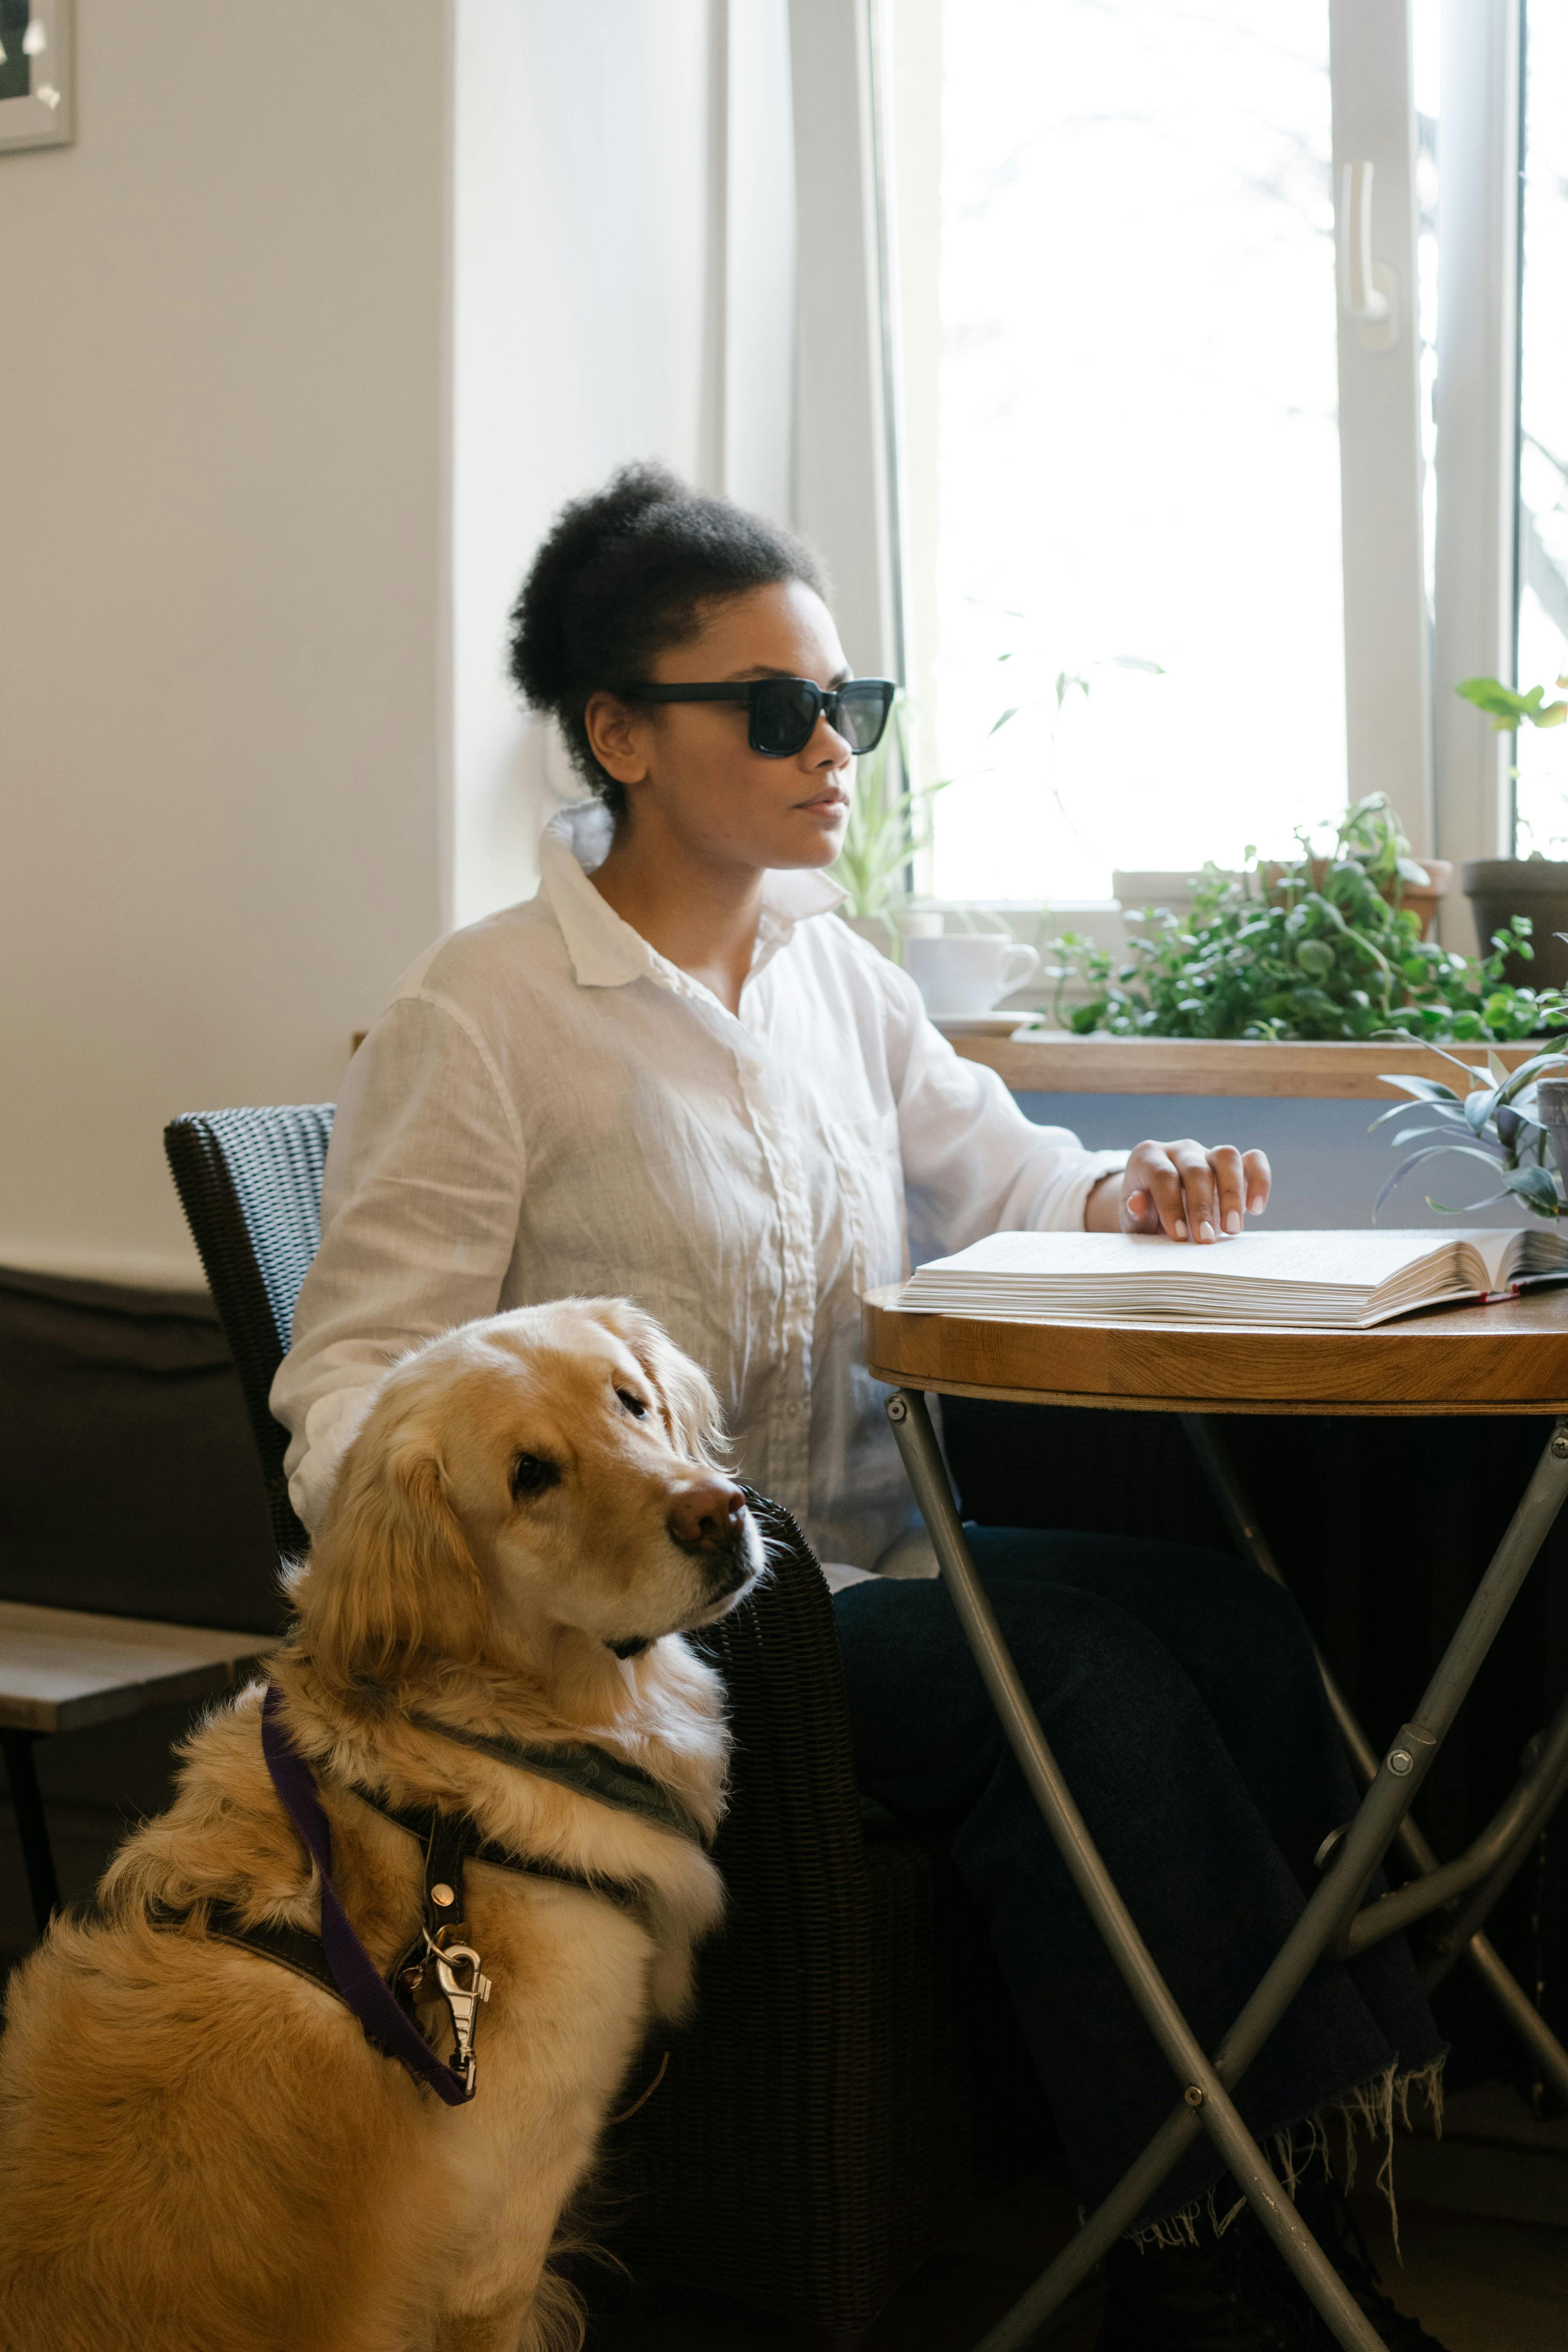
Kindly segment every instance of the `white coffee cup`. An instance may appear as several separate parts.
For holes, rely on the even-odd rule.
[[[975,1017],[988,1013],[1001,998],[1023,985],[1040,968],[1037,951],[997,933],[974,933],[907,938],[904,943],[903,964],[919,987],[929,1014],[935,1020]]]
[[[897,927],[903,939],[941,937],[944,929],[944,919],[941,910],[906,910],[900,912],[897,918]]]

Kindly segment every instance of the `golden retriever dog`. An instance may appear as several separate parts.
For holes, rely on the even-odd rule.
[[[0,2346],[26,2352],[532,2352],[581,2340],[576,2298],[546,2262],[563,2207],[586,2174],[650,2026],[688,2004],[694,1947],[721,1916],[721,1885],[703,1845],[721,1818],[727,1745],[719,1678],[679,1636],[729,1611],[759,1574],[763,1546],[739,1488],[713,1466],[721,1440],[712,1389],[651,1319],[620,1300],[575,1300],[510,1313],[438,1338],[389,1371],[344,1459],[310,1556],[289,1578],[298,1622],[268,1672],[287,1738],[309,1763],[331,1833],[331,1877],[355,1931],[384,1978],[420,1937],[426,1878],[421,1843],[364,1800],[468,1818],[477,1835],[564,1875],[467,1862],[464,1932],[493,1989],[478,2014],[474,2097],[449,2106],[370,2040],[332,1990],[207,1930],[216,1905],[252,1926],[321,1931],[321,1882],[269,1777],[261,1745],[262,1685],[214,1712],[184,1747],[174,1803],[121,1846],[102,1880],[95,1916],[59,1918],[11,1982],[0,2053]],[[623,1809],[495,1752],[521,1743],[565,1754],[597,1749],[653,1777],[700,1834]]]

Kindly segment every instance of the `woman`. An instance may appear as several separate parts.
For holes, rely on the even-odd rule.
[[[321,1250],[303,1287],[273,1404],[290,1432],[291,1494],[310,1526],[382,1369],[410,1343],[468,1318],[572,1292],[632,1294],[718,1381],[746,1478],[793,1507],[830,1570],[863,1784],[892,1808],[943,1832],[990,1931],[1086,2201],[1106,2192],[1170,2109],[1172,2086],[1024,1789],[923,1550],[878,1390],[858,1365],[858,1292],[904,1271],[906,1208],[923,1255],[1009,1227],[1159,1231],[1202,1247],[1264,1209],[1270,1178],[1262,1154],[1176,1141],[1100,1154],[1026,1119],[992,1074],[953,1055],[902,974],[830,916],[855,756],[879,738],[891,689],[850,677],[810,553],[775,528],[641,466],[565,509],[535,562],[514,614],[513,675],[532,708],[556,717],[595,798],[546,828],[539,896],[437,944],[407,974],[347,1073],[325,1178]],[[1213,2047],[1300,1912],[1318,1847],[1355,1805],[1301,1624],[1288,1597],[1238,1562],[1186,1548],[982,1529],[973,1549],[1048,1737],[1175,1997]],[[1223,2235],[1209,2224],[1233,2203],[1203,2140],[1163,2191],[1113,2261],[1103,2347],[1288,2346],[1322,2340],[1295,2283],[1248,2216]],[[1321,1967],[1241,2089],[1254,2131],[1315,2133],[1320,2116],[1439,2063],[1442,2049],[1403,1944],[1384,1944],[1352,1965]],[[1431,2343],[1358,2276],[1389,2343]]]

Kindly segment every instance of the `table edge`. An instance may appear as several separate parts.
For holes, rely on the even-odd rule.
[[[989,1386],[890,1370],[868,1361],[866,1369],[873,1379],[890,1389],[990,1401],[1096,1410],[1245,1416],[1399,1417],[1556,1418],[1568,1416],[1568,1398],[1487,1401],[1469,1399],[1445,1401],[1325,1400],[1319,1398],[1234,1399],[1208,1396],[1139,1395],[1100,1391],[1068,1391]]]

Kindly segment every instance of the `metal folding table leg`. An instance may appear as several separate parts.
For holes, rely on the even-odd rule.
[[[1479,1928],[1568,1788],[1567,1700],[1542,1741],[1557,1740],[1561,1760],[1509,1843],[1500,1860],[1452,1925],[1438,1961],[1423,1980],[1429,1992],[1461,1956],[1479,1978],[1554,2091],[1568,2102],[1568,2053]],[[1184,1413],[1181,1422],[1237,1546],[1266,1576],[1289,1589],[1242,1485],[1225,1440],[1209,1417]],[[1353,1764],[1364,1786],[1370,1784],[1377,1770],[1377,1756],[1317,1645],[1313,1645],[1325,1692]],[[1395,1841],[1418,1879],[1434,1875],[1440,1868],[1436,1855],[1413,1821],[1404,1821]],[[1418,1916],[1437,1906],[1435,1902],[1412,1914]]]
[[[963,1629],[1027,1781],[1086,1906],[1164,2056],[1181,2083],[1193,2132],[1205,2128],[1337,2340],[1349,2352],[1379,2352],[1382,2342],[1299,2217],[1172,1996],[1106,1869],[1038,1725],[970,1558],[922,1394],[901,1390],[888,1407],[912,1486]],[[1022,2333],[1015,2329],[1016,2312],[988,2335],[980,2352],[999,2352],[1020,2344],[1093,2266],[1139,2209],[1134,2202],[1105,2239],[1064,2277],[1059,2261],[1047,2275],[1057,2290],[1031,2308]],[[1138,2201],[1168,2172],[1179,2147],[1154,2169]],[[1086,2232],[1073,2245],[1082,2254]]]
[[[58,1907],[58,1891],[46,1814],[38,1785],[33,1750],[35,1735],[22,1729],[0,1729],[0,1751],[3,1755],[36,1923],[41,1935],[47,1927],[53,1911]]]
[[[1413,1719],[1402,1727],[1295,1927],[1208,2065],[1150,1956],[1087,1832],[1024,1692],[968,1550],[921,1393],[901,1389],[888,1406],[904,1463],[962,1624],[1031,1790],[1112,1958],[1184,2090],[1184,2100],[1083,2230],[976,2352],[1015,2352],[1126,2229],[1201,2127],[1206,2131],[1340,2345],[1369,2352],[1381,2342],[1299,2219],[1227,2095],[1279,2021],[1310,1972],[1357,1910],[1568,1491],[1568,1423],[1560,1423]]]

